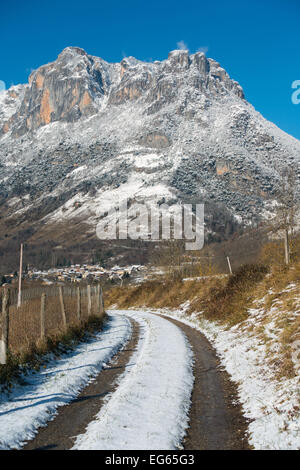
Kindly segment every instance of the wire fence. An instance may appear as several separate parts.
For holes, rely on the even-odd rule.
[[[70,327],[79,326],[88,321],[91,316],[101,318],[105,315],[102,288],[100,284],[83,286],[41,286],[27,289],[22,292],[21,304],[18,308],[18,294],[17,289],[8,288],[2,289],[1,302],[1,312],[0,363],[6,364],[8,351],[15,353],[27,352],[31,346],[48,337],[55,337],[65,331]]]

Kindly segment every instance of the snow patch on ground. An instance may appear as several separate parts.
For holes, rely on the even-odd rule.
[[[228,329],[207,320],[199,312],[187,316],[186,312],[189,306],[188,301],[177,310],[162,309],[158,310],[150,309],[152,313],[163,314],[179,320],[195,328],[206,336],[214,346],[221,360],[222,364],[238,386],[239,397],[243,408],[244,416],[251,420],[249,427],[249,442],[256,450],[291,450],[300,449],[300,428],[299,409],[300,387],[299,376],[290,379],[284,378],[280,380],[275,380],[273,371],[268,364],[268,358],[265,344],[249,329],[249,323],[255,321],[256,315],[260,316],[260,309],[252,309],[250,319],[241,327],[235,326]]]
[[[131,334],[131,327],[130,322],[126,317],[112,314],[103,331],[96,334],[94,338],[87,342],[79,345],[74,351],[64,354],[59,360],[51,359],[46,368],[36,373],[31,373],[23,377],[24,384],[16,386],[8,393],[0,393],[0,450],[19,449],[27,441],[33,439],[39,427],[45,426],[49,420],[53,419],[57,412],[57,408],[67,404],[77,397],[81,390],[96,377],[105,365],[128,340]]]
[[[134,354],[127,369],[119,381],[119,386],[101,410],[96,419],[88,425],[85,433],[77,438],[74,449],[84,450],[115,449],[123,450],[142,449],[175,449],[180,447],[188,425],[188,415],[193,384],[192,359],[192,352],[187,340],[181,330],[173,324],[164,319],[157,316],[138,311],[117,311],[122,315],[127,315],[139,323],[142,331],[137,350]]]

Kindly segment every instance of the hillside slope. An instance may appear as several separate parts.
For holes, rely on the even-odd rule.
[[[250,420],[249,431],[249,443],[256,449],[280,450],[287,449],[300,449],[300,386],[300,300],[299,296],[300,280],[300,264],[298,260],[288,268],[273,268],[271,272],[266,274],[265,267],[258,265],[243,266],[232,276],[207,276],[186,281],[162,280],[153,280],[137,286],[116,287],[105,293],[106,302],[119,308],[140,308],[145,305],[150,312],[171,316],[201,331],[213,345],[221,359],[222,364],[238,387],[239,400],[243,407],[245,417]]]
[[[274,198],[274,190],[280,168],[289,165],[299,171],[300,142],[267,121],[246,101],[242,89],[216,61],[208,58],[201,52],[189,55],[188,51],[180,50],[172,51],[166,60],[148,63],[129,57],[114,65],[89,55],[80,48],[68,47],[58,57],[56,61],[41,67],[30,75],[28,84],[15,86],[0,94],[0,203],[3,225],[1,232],[6,233],[8,239],[16,235],[16,230],[30,231],[27,238],[54,239],[61,236],[57,223],[73,225],[82,221],[88,225],[82,230],[73,230],[73,237],[79,240],[83,232],[94,236],[100,208],[108,208],[126,197],[132,200],[209,202],[206,212],[207,228],[211,228],[216,206],[222,206],[222,224],[253,221],[262,217]]]

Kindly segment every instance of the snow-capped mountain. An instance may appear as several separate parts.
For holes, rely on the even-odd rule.
[[[99,208],[107,207],[126,197],[132,200],[185,201],[207,201],[225,206],[236,220],[248,221],[262,216],[274,197],[274,187],[280,167],[291,165],[299,172],[300,142],[264,119],[245,99],[241,86],[215,61],[206,57],[201,51],[191,55],[185,50],[172,50],[166,60],[147,63],[131,57],[123,59],[120,63],[111,64],[76,47],[67,47],[54,62],[43,66],[30,75],[28,84],[15,86],[0,94],[0,203],[2,215],[8,226],[41,223],[45,226],[58,222],[82,221],[94,227]]]

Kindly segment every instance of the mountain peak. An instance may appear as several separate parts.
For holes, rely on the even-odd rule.
[[[190,55],[188,50],[174,50],[169,53],[167,60],[152,62],[144,62],[132,57],[125,57],[120,64],[109,64],[102,59],[87,54],[81,47],[67,47],[59,55],[56,61],[42,66],[31,74],[29,78],[29,84],[24,93],[15,104],[16,112],[7,119],[3,116],[0,123],[0,136],[10,131],[15,138],[38,128],[56,121],[74,122],[83,117],[88,117],[98,113],[104,103],[117,106],[127,101],[139,100],[144,102],[145,113],[154,113],[171,103],[177,101],[178,109],[182,107],[187,100],[196,102],[200,95],[209,100],[216,100],[231,94],[244,98],[243,91],[239,84],[231,79],[224,69],[216,62],[211,59],[207,59],[203,52],[198,52]],[[179,94],[182,97],[179,104],[178,98]],[[190,97],[183,99],[183,94]]]
[[[62,56],[78,54],[79,55],[86,56],[87,54],[85,50],[79,47],[73,46],[68,46],[60,53],[58,57],[62,57]]]
[[[174,56],[189,56],[189,51],[186,49],[176,49],[171,51],[170,51],[168,55],[168,58],[170,58]]]
[[[170,201],[207,201],[211,204],[221,204],[232,217],[232,225],[237,220],[251,221],[268,211],[267,204],[275,198],[274,189],[281,165],[290,165],[295,169],[299,166],[300,143],[284,133],[267,121],[244,99],[243,90],[218,63],[201,52],[193,54],[183,50],[171,51],[164,61],[144,62],[132,57],[125,58],[119,63],[109,64],[102,59],[89,55],[80,48],[66,48],[54,62],[42,66],[31,74],[28,85],[5,91],[0,97],[0,187],[0,207],[13,227],[27,221],[32,225],[41,221],[47,238],[47,224],[54,224],[56,234],[57,222],[81,221],[93,225],[97,219],[97,209],[107,203],[114,204],[125,195],[133,200],[141,198]],[[208,212],[208,225],[213,234],[224,221],[215,223]]]

